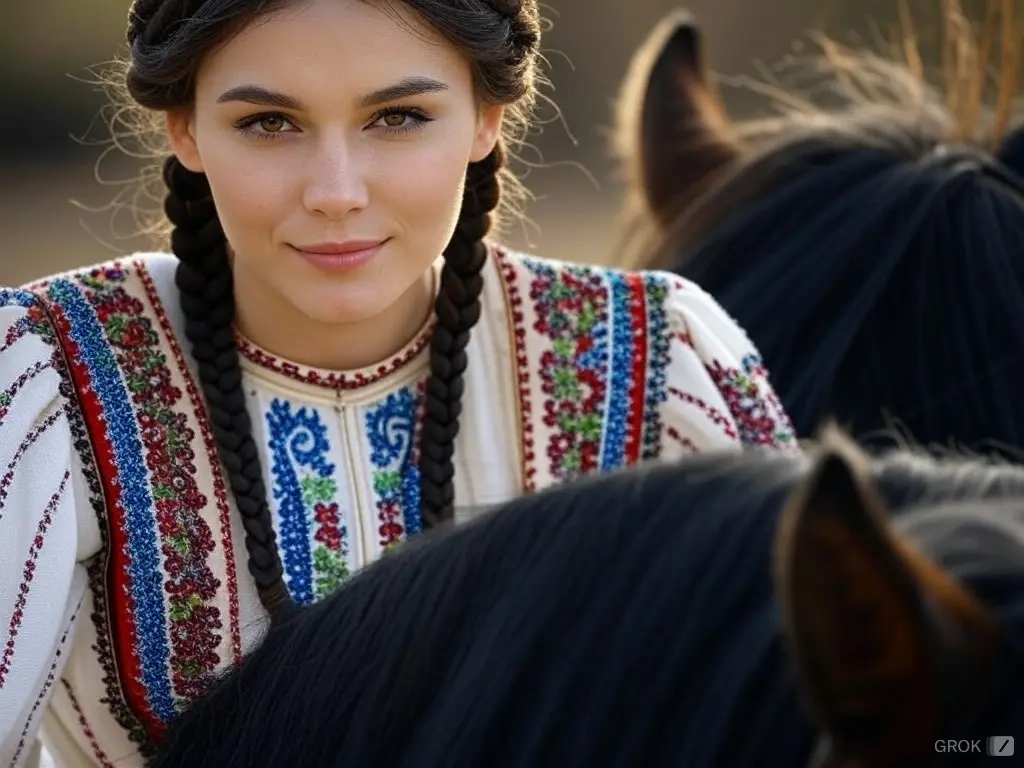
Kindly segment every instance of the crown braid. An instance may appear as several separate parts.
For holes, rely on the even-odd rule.
[[[225,466],[232,491],[243,520],[249,571],[255,579],[260,600],[272,617],[292,601],[285,586],[260,463],[242,386],[242,376],[234,330],[235,307],[232,273],[226,241],[205,174],[189,172],[173,155],[165,162],[164,179],[168,189],[164,210],[173,225],[172,248],[179,260],[175,278],[186,323],[186,335],[191,344],[221,460]]]
[[[159,9],[162,0],[133,0],[128,13],[126,38],[129,45],[133,45],[142,35]]]

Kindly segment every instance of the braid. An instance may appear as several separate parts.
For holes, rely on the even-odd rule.
[[[165,162],[164,179],[169,191],[165,203],[166,214],[173,225],[172,248],[179,260],[175,278],[186,323],[186,333],[199,368],[200,381],[208,407],[221,461],[225,466],[234,497],[243,519],[249,571],[255,579],[260,600],[273,619],[291,600],[283,581],[283,572],[272,525],[259,456],[253,437],[242,384],[242,375],[233,328],[235,310],[232,273],[226,241],[205,174],[189,172],[173,155]]]
[[[127,42],[131,45],[141,37],[160,7],[161,0],[133,0],[128,13],[128,19],[126,35]]]
[[[426,404],[420,455],[422,514],[427,527],[433,527],[452,520],[454,515],[453,455],[455,438],[458,434],[464,371],[467,365],[466,349],[472,328],[480,317],[480,297],[483,282],[481,272],[488,256],[484,239],[492,224],[491,212],[497,207],[501,191],[499,173],[505,163],[505,149],[500,141],[486,158],[469,166],[459,221],[444,254],[445,260],[436,305],[437,325],[430,345],[430,372],[426,389]]]

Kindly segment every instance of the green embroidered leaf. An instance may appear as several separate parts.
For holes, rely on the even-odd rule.
[[[557,399],[562,400],[578,400],[581,394],[581,390],[578,382],[576,370],[571,367],[559,367],[554,370],[552,376],[552,380],[554,384],[554,394]]]
[[[132,373],[127,378],[127,384],[130,390],[135,393],[140,393],[145,392],[148,386],[148,378],[142,374]]]
[[[180,675],[185,678],[191,679],[200,676],[202,673],[202,667],[201,663],[193,661],[181,661],[176,665]]]
[[[315,573],[314,585],[317,598],[322,598],[342,584],[349,576],[347,564],[342,554],[331,550],[323,546],[317,546],[313,553],[313,561]]]
[[[397,539],[384,546],[382,550],[382,557],[388,555],[392,554],[400,548],[404,541],[403,539]]]
[[[560,277],[552,282],[549,294],[554,301],[572,298],[573,294],[573,291]]]
[[[146,349],[142,351],[141,357],[142,367],[148,372],[163,367],[167,361],[166,355],[153,349]]]
[[[601,418],[598,414],[592,413],[588,413],[579,418],[577,427],[581,436],[585,439],[591,441],[600,439],[603,429],[603,423]]]
[[[176,498],[177,495],[173,487],[166,485],[153,485],[153,495],[156,500],[170,500]]]
[[[82,283],[88,287],[98,290],[102,290],[105,286],[105,281],[97,277],[87,275],[81,278],[80,277]]]
[[[583,306],[578,319],[578,330],[584,332],[590,332],[596,325],[598,321],[598,312],[591,302],[587,301]]]
[[[566,452],[563,457],[562,465],[564,469],[574,472],[580,471],[581,463],[581,456],[578,447],[573,447]]]
[[[174,549],[181,555],[187,555],[191,549],[187,536],[184,534],[177,534],[179,535],[169,537],[169,541]]]
[[[116,337],[115,340],[119,340],[128,324],[127,319],[121,315],[110,315],[105,325],[106,330],[109,335]]]
[[[193,593],[183,600],[179,598],[172,600],[169,611],[172,621],[182,621],[190,618],[196,609],[202,606],[203,603],[201,597],[197,594]]]
[[[558,358],[565,360],[569,360],[573,358],[575,347],[575,340],[566,338],[560,338],[554,340],[552,344],[554,352]]]
[[[373,483],[375,491],[378,495],[390,495],[400,490],[402,483],[402,478],[400,470],[379,470],[374,473],[373,479]]]
[[[181,433],[176,428],[168,428],[165,446],[169,456],[174,457],[187,447],[187,441]]]
[[[307,474],[301,479],[300,484],[304,503],[308,506],[312,506],[318,503],[332,501],[337,491],[337,484],[333,479],[311,474]]]

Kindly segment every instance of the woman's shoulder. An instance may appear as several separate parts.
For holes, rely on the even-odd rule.
[[[50,274],[15,288],[5,289],[6,298],[0,297],[0,306],[16,304],[37,305],[59,331],[63,341],[70,334],[100,336],[100,329],[110,332],[112,317],[117,316],[117,325],[133,318],[149,317],[156,324],[177,328],[179,323],[174,275],[177,259],[171,254],[155,251],[130,253],[122,257]]]
[[[173,285],[173,275],[177,259],[171,254],[158,251],[139,251],[105,261],[76,267],[46,275],[17,287],[1,289],[8,294],[20,294],[24,302],[33,296],[52,303],[60,293],[60,287],[55,292],[54,287],[71,284],[86,284],[113,279],[126,282],[135,277],[143,282],[152,282],[162,287],[168,283]]]
[[[112,387],[118,383],[118,370],[131,382],[136,367],[170,366],[183,368],[185,359],[178,343],[182,326],[174,279],[176,259],[168,254],[157,252],[135,252],[124,257],[52,274],[15,288],[0,289],[0,344],[11,354],[24,356],[27,346],[13,343],[27,334],[46,344],[63,359],[60,369],[68,368],[77,387],[86,387],[91,391],[105,382]],[[40,347],[33,353],[39,356],[46,354]]]
[[[627,270],[602,265],[573,263],[499,248],[496,252],[512,307],[520,380],[543,401],[537,413],[561,415],[573,421],[572,413],[599,415],[596,421],[613,427],[594,431],[590,453],[608,458],[608,434],[619,435],[624,446],[615,456],[631,458],[658,455],[669,449],[688,450],[731,444],[789,444],[792,432],[787,417],[779,406],[758,352],[745,330],[701,286],[667,271]],[[556,450],[564,436],[558,434],[550,450]],[[580,419],[575,429],[586,427]]]
[[[620,324],[629,319],[635,323],[645,319],[648,323],[664,321],[667,327],[682,330],[682,326],[694,322],[704,331],[731,336],[739,329],[736,323],[722,308],[718,302],[694,282],[670,272],[659,270],[629,270],[603,264],[574,262],[517,250],[504,246],[495,246],[495,259],[507,290],[512,296],[537,306],[559,305],[565,312],[576,308],[590,315],[594,313],[604,314],[618,310],[622,316],[619,320]]]

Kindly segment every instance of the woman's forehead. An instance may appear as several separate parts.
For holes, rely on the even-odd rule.
[[[247,26],[207,57],[199,73],[198,90],[216,98],[222,91],[247,83],[286,93],[308,104],[330,98],[344,98],[349,102],[413,76],[444,81],[450,88],[471,87],[471,73],[457,50],[400,2],[381,3],[358,0],[313,0],[289,5]]]

